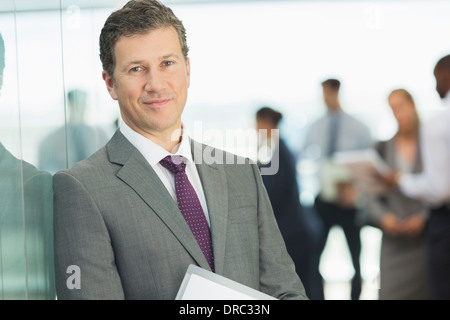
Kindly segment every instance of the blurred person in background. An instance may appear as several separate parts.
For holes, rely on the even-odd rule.
[[[424,169],[419,173],[409,173],[394,169],[390,176],[385,179],[385,183],[389,186],[398,188],[406,195],[410,197],[420,199],[427,202],[431,209],[430,215],[426,229],[426,257],[433,299],[450,299],[450,124],[450,54],[441,58],[436,64],[434,70],[434,76],[436,80],[436,90],[443,101],[443,105],[447,107],[445,111],[440,112],[425,122],[421,131],[421,139],[422,143],[421,154]]]
[[[429,279],[426,271],[424,230],[429,212],[424,203],[406,196],[398,188],[377,194],[368,196],[368,219],[370,225],[380,228],[383,232],[381,245],[380,262],[380,283],[379,300],[423,300],[430,299]],[[419,118],[413,98],[409,92],[404,89],[396,89],[389,94],[388,101],[398,125],[398,132],[390,140],[377,142],[374,147],[390,168],[404,172],[419,173],[422,169],[422,163],[420,153],[419,131],[420,127]]]
[[[319,254],[315,266],[319,268],[320,257],[325,247],[329,231],[335,225],[341,227],[345,235],[355,272],[351,282],[351,300],[358,300],[362,289],[360,261],[361,244],[360,233],[362,223],[358,201],[358,195],[351,176],[347,169],[334,163],[332,159],[335,153],[339,151],[346,151],[361,150],[371,148],[373,144],[370,132],[367,126],[343,110],[339,100],[340,81],[336,79],[328,79],[322,82],[323,96],[327,110],[326,114],[311,124],[304,141],[303,152],[307,157],[312,149],[319,151],[317,158],[319,165],[320,190],[315,200],[314,208],[323,223],[324,233],[320,243]]]
[[[69,91],[67,95],[68,101],[68,119],[66,125],[53,131],[42,141],[39,153],[39,165],[41,169],[50,171],[52,174],[62,169],[69,168],[78,162],[87,158],[99,148],[107,142],[108,138],[103,129],[92,126],[86,123],[85,117],[88,105],[87,101],[88,95],[86,91],[78,89],[74,89]]]
[[[47,172],[39,170],[29,163],[16,157],[0,142],[0,300],[22,300],[55,299],[56,295],[55,286],[53,244],[53,207],[52,176]],[[5,63],[5,46],[2,35],[0,33],[0,93],[2,88]]]
[[[256,111],[256,128],[258,132],[259,142],[258,148],[259,152],[258,166],[262,168],[271,166],[273,161],[278,161],[278,171],[274,174],[262,174],[262,180],[267,190],[274,213],[276,219],[288,251],[294,262],[296,270],[304,285],[307,294],[310,299],[314,299],[314,292],[318,285],[313,283],[314,279],[311,261],[311,255],[315,246],[317,246],[318,238],[313,232],[300,202],[299,195],[299,186],[297,180],[296,162],[291,152],[283,139],[279,134],[279,124],[283,117],[281,113],[269,107],[265,106]]]

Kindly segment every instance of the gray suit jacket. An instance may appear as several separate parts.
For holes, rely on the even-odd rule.
[[[70,169],[58,172],[54,177],[54,204],[55,268],[58,299],[174,299],[189,264],[194,264],[209,270],[208,264],[176,204],[152,168],[141,154],[118,130],[107,145],[91,156]],[[203,186],[209,211],[216,273],[224,276],[278,298],[307,299],[302,283],[296,274],[294,265],[287,251],[274,217],[272,209],[257,166],[245,159],[245,164],[236,164],[236,156],[234,164],[196,164]],[[80,267],[81,289],[69,289],[65,283],[70,275],[66,270],[71,264]],[[192,141],[193,158],[203,153],[220,155],[220,151]],[[223,159],[231,157],[223,152]]]

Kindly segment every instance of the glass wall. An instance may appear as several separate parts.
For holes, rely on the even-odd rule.
[[[53,255],[52,205],[53,199],[52,174],[61,169],[68,168],[91,154],[106,143],[115,128],[118,111],[104,88],[101,77],[101,67],[98,55],[98,37],[102,24],[115,5],[113,1],[95,8],[86,1],[70,1],[50,0],[44,1],[2,0],[0,6],[0,32],[2,39],[0,67],[2,84],[0,97],[0,299],[55,299]]]
[[[188,103],[184,115],[184,123],[195,139],[245,155],[251,155],[253,149],[227,144],[225,131],[230,130],[254,130],[254,112],[262,105],[269,105],[285,113],[281,131],[294,152],[300,153],[302,139],[310,123],[324,112],[320,82],[330,76],[341,78],[343,86],[342,95],[343,108],[366,123],[371,129],[375,139],[388,139],[396,130],[386,99],[390,90],[401,86],[409,89],[415,98],[422,118],[426,118],[441,107],[435,90],[432,70],[437,59],[450,52],[448,40],[450,2],[440,1],[165,1],[186,25],[192,72]],[[4,45],[0,47],[0,198],[0,299],[55,299],[53,271],[52,224],[52,175],[60,169],[69,168],[95,151],[107,141],[120,123],[118,106],[110,97],[101,78],[101,65],[98,55],[98,39],[101,28],[108,15],[127,1],[121,0],[0,0],[0,32]],[[340,280],[351,277],[352,272],[346,249],[338,245],[340,254],[331,256],[324,268],[325,278]],[[315,192],[314,163],[299,163],[299,177],[304,205],[310,204]],[[364,242],[371,251],[363,251],[369,276],[376,275],[378,234]]]

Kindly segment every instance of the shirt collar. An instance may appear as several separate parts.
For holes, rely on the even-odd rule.
[[[121,121],[120,126],[120,131],[138,150],[152,166],[157,164],[164,158],[169,155],[180,155],[186,158],[188,163],[192,163],[193,160],[189,138],[187,131],[184,125],[182,124],[183,130],[182,128],[181,142],[177,146],[176,152],[172,154],[154,142],[143,136],[132,129],[123,121]]]
[[[342,109],[340,109],[336,111],[334,110],[327,110],[327,115],[333,117],[339,117],[343,115],[344,113]]]

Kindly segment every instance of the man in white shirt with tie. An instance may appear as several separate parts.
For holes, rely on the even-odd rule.
[[[238,157],[197,142],[190,138],[183,126],[182,114],[186,104],[191,71],[185,28],[170,8],[155,0],[132,0],[108,17],[100,35],[100,56],[103,67],[102,75],[111,98],[118,101],[123,122],[109,142],[87,159],[66,170],[62,170],[54,175],[54,227],[56,288],[58,299],[156,299],[175,299],[187,269],[192,264],[230,279],[279,299],[307,299],[302,282],[288,253],[277,223],[257,165],[244,158],[229,162],[222,161]],[[201,156],[214,155],[221,156],[211,163]]]
[[[427,259],[431,284],[435,299],[450,299],[450,54],[438,60],[433,73],[436,79],[436,90],[447,108],[426,122],[421,133],[422,145],[421,155],[424,167],[422,172],[418,174],[394,172],[387,180],[387,184],[397,185],[405,195],[427,201],[432,209],[427,228]]]

